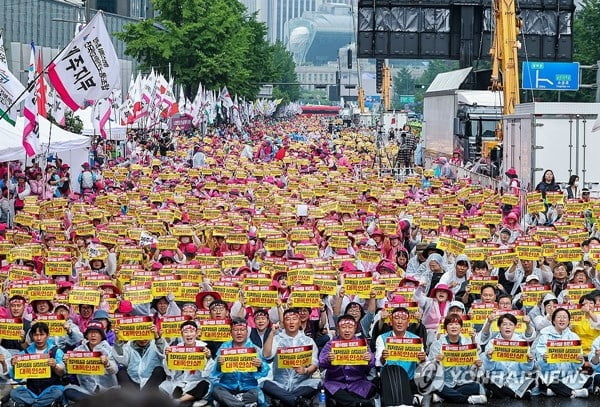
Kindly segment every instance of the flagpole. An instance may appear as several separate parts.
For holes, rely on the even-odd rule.
[[[36,82],[39,78],[41,76],[46,73],[47,69],[62,53],[71,43],[69,40],[69,43],[60,50],[55,56],[44,68],[41,72],[37,73],[29,84],[25,88],[13,101],[9,107],[0,115],[0,120],[4,119],[8,114],[8,113],[16,104],[21,102],[22,97],[27,93],[31,91],[35,86]]]

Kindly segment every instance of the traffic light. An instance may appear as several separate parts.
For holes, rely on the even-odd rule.
[[[352,69],[352,50],[350,47],[347,51],[347,56],[348,64],[347,62],[348,69]]]
[[[383,82],[383,72],[384,60],[382,59],[377,59],[376,62],[376,91],[377,93],[381,93]]]

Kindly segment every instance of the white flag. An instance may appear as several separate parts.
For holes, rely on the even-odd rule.
[[[48,68],[48,75],[54,87],[68,107],[75,111],[80,108],[85,108],[87,102],[109,97],[112,90],[121,87],[121,79],[119,62],[102,17],[102,12],[98,12],[82,31],[77,35]]]

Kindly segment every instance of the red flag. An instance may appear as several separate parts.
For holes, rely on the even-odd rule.
[[[40,48],[38,54],[38,59],[36,68],[36,72],[39,76],[36,85],[36,93],[37,107],[38,115],[42,116],[46,118],[47,116],[47,110],[46,106],[47,100],[47,88],[44,77],[43,73],[42,51]]]

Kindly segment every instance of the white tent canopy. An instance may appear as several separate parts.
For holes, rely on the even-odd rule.
[[[69,132],[56,125],[52,125],[48,120],[42,117],[38,117],[39,125],[39,133],[41,149],[38,153],[40,154],[64,152],[79,149],[89,148],[91,139],[89,137]],[[25,159],[25,152],[22,143],[22,137],[24,125],[24,117],[18,117],[15,128],[4,120],[0,120],[0,162]]]
[[[93,111],[93,107],[89,107],[85,109],[76,111],[74,115],[82,120],[83,126],[82,134],[86,135],[99,135],[99,131],[94,129],[94,126],[92,118]],[[116,124],[115,111],[112,111],[110,123],[107,123],[105,129],[109,140],[126,140],[127,127]]]

